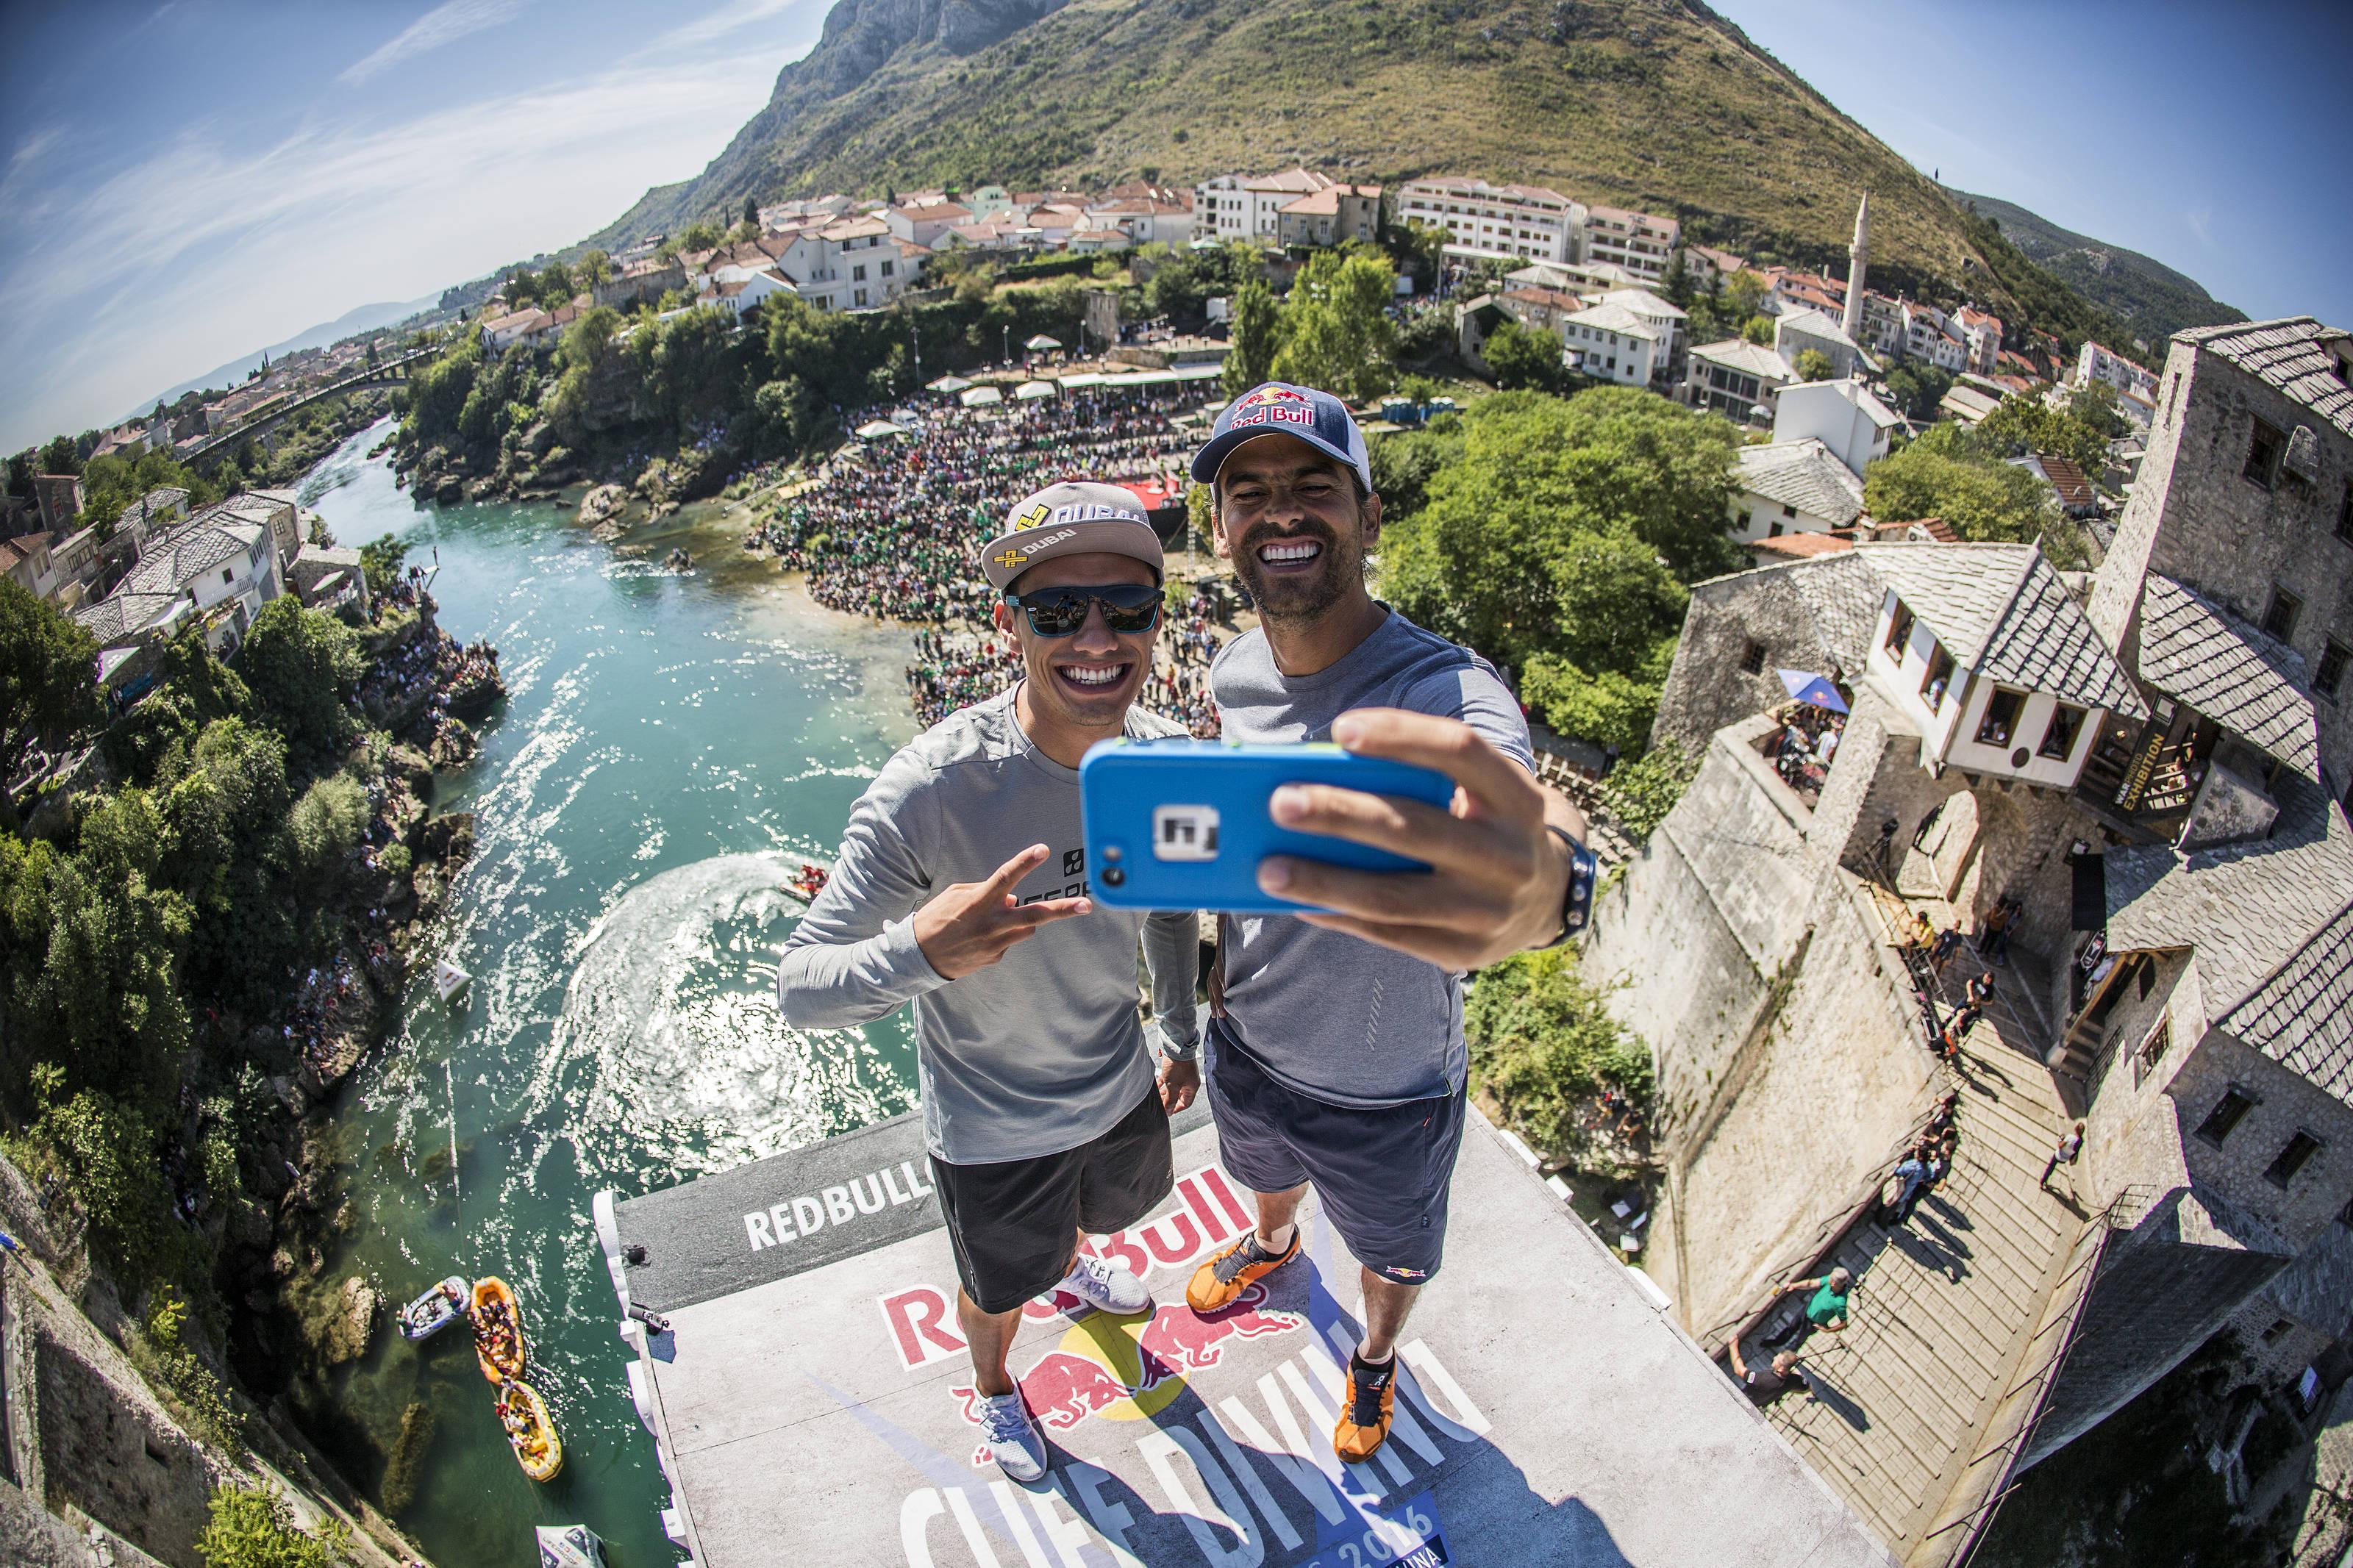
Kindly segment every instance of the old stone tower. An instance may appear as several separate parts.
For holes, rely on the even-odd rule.
[[[1859,203],[1853,236],[1850,247],[1850,266],[1841,325],[1843,331],[1851,341],[1861,342],[1862,302],[1869,253],[1868,195],[1866,191]]]

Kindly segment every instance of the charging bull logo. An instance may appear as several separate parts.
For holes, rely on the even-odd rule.
[[[1039,1426],[1050,1432],[1067,1432],[1094,1415],[1113,1420],[1148,1419],[1172,1402],[1184,1389],[1187,1376],[1219,1364],[1227,1341],[1254,1339],[1297,1330],[1306,1322],[1305,1313],[1272,1308],[1265,1284],[1252,1284],[1231,1304],[1212,1313],[1198,1313],[1186,1306],[1161,1306],[1149,1317],[1117,1318],[1093,1311],[1069,1330],[1056,1347],[1044,1352],[1015,1382]],[[977,1391],[969,1385],[950,1387],[967,1422],[980,1425]],[[971,1463],[983,1469],[992,1461],[985,1446],[977,1448]]]
[[[1237,411],[1257,405],[1282,403],[1306,405],[1312,401],[1302,393],[1288,387],[1267,384],[1245,395],[1235,406]]]
[[[1222,427],[1228,431],[1272,424],[1286,424],[1313,429],[1317,422],[1314,404],[1304,394],[1286,387],[1266,385],[1244,396],[1224,416]]]

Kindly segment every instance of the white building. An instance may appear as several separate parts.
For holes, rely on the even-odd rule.
[[[1863,510],[1862,483],[1819,439],[1743,447],[1736,456],[1736,494],[1730,503],[1730,526],[1736,539],[1744,544],[1792,533],[1823,533],[1851,527]]]
[[[1743,424],[1753,421],[1755,409],[1764,406],[1769,417],[1779,392],[1796,381],[1794,369],[1769,347],[1736,338],[1692,348],[1685,380],[1685,401],[1694,407],[1708,409]]]
[[[1590,377],[1627,385],[1648,386],[1655,371],[1665,363],[1662,333],[1622,304],[1602,303],[1562,319],[1561,327],[1567,355],[1573,368]]]
[[[1963,306],[1948,321],[1947,325],[1960,336],[1968,350],[1968,369],[1982,376],[1996,373],[2005,328],[2000,318],[1974,307]]]
[[[1948,767],[2064,791],[2073,789],[2110,712],[2137,719],[2147,711],[2137,690],[2037,547],[2023,544],[1887,542],[1856,547],[1884,584],[1864,678],[1919,731],[1922,763],[1934,773]]]
[[[1192,237],[1194,217],[1191,209],[1173,201],[1159,201],[1147,196],[1131,196],[1106,200],[1091,205],[1083,215],[1096,226],[1115,227],[1135,247],[1155,243],[1175,247],[1186,245]]]
[[[1205,180],[1195,188],[1192,231],[1195,239],[1228,240],[1246,239],[1279,243],[1281,209],[1298,198],[1336,183],[1331,177],[1302,167],[1262,175],[1229,174]]]
[[[970,208],[955,202],[944,201],[919,205],[901,205],[885,208],[879,216],[895,237],[930,248],[934,247],[954,226],[974,220],[976,215]]]
[[[1596,204],[1587,210],[1585,255],[1591,259],[1617,264],[1644,281],[1654,283],[1664,279],[1680,242],[1680,222]]]
[[[1637,289],[1624,289],[1608,292],[1599,303],[1620,305],[1659,335],[1658,368],[1663,373],[1683,343],[1686,312],[1652,292]]]
[[[284,581],[275,542],[268,526],[238,519],[215,508],[154,541],[109,596],[75,613],[106,647],[131,643],[189,613],[206,619],[207,646],[224,657],[237,646],[259,608],[284,592]]]
[[[480,322],[485,346],[495,352],[501,352],[518,343],[531,344],[543,340],[554,328],[554,321],[548,312],[533,307],[484,319]]]
[[[1587,262],[1534,262],[1507,272],[1504,278],[1512,284],[1581,293],[1600,294],[1639,287],[1641,280],[1616,264]]]
[[[1446,231],[1451,237],[1442,247],[1442,254],[1462,259],[1493,259],[1569,263],[1582,260],[1586,207],[1552,189],[1516,184],[1495,185],[1482,179],[1435,177],[1407,182],[1397,192],[1396,220],[1401,225],[1417,222]]]
[[[889,304],[913,284],[913,270],[901,252],[899,238],[881,216],[864,215],[818,222],[764,237],[757,244],[775,262],[778,272],[813,309],[832,311],[874,309]]]
[[[712,278],[695,298],[699,305],[713,305],[728,310],[737,320],[766,300],[777,294],[794,294],[798,291],[772,267],[759,269],[731,268],[722,270],[733,276]]]
[[[1887,455],[1894,431],[1903,424],[1900,417],[1855,378],[1792,384],[1783,389],[1776,404],[1772,439],[1777,444],[1813,441],[1822,445],[1858,479],[1869,463]]]
[[[2157,398],[2158,380],[2153,373],[2094,342],[2086,341],[2079,353],[2073,381],[2078,385],[2087,385],[2095,381],[2105,382],[2122,395],[2130,394],[2152,407]]]
[[[1955,375],[1969,368],[1968,351],[1943,311],[1919,302],[1905,300],[1899,307],[1902,328],[1902,352],[1910,358],[1925,361]]]

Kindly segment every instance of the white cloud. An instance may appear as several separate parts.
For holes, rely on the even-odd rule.
[[[655,68],[641,63],[480,103],[435,109],[392,126],[313,126],[249,154],[228,153],[207,128],[190,132],[141,163],[92,185],[56,191],[45,223],[0,237],[0,287],[12,307],[0,321],[0,362],[37,369],[0,386],[0,450],[108,421],[176,380],[374,300],[411,298],[579,237],[617,216],[649,186],[697,171],[762,103],[791,47],[717,50]]]
[[[341,80],[357,83],[405,59],[504,22],[522,10],[526,0],[448,0],[426,14],[399,34],[340,73]]]
[[[649,50],[665,50],[692,47],[706,44],[795,10],[815,8],[820,13],[830,7],[831,0],[731,0],[712,12],[658,37],[649,47]]]
[[[2211,227],[2212,214],[2210,206],[2203,206],[2182,213],[2182,219],[2202,247],[2212,248],[2213,241]]]

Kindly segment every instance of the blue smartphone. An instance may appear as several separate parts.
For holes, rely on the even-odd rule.
[[[1294,912],[1314,907],[1269,895],[1257,886],[1257,867],[1270,855],[1282,854],[1361,869],[1426,874],[1428,864],[1345,839],[1281,828],[1268,813],[1271,794],[1285,784],[1322,784],[1449,807],[1456,786],[1447,775],[1430,769],[1353,754],[1332,743],[1246,745],[1185,739],[1100,742],[1088,752],[1079,771],[1091,896],[1112,907],[1153,910],[1203,910],[1234,912]]]

